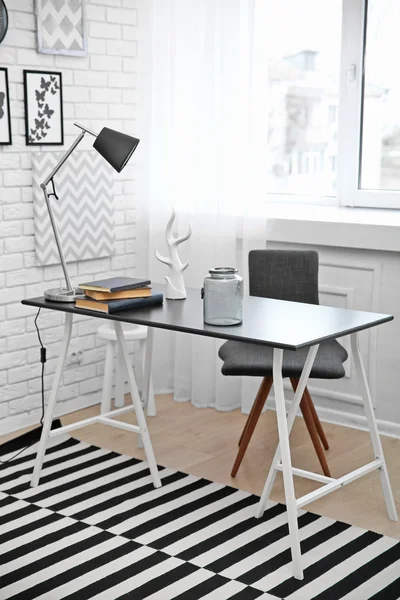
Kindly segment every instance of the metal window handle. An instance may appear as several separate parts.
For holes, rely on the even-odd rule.
[[[348,69],[346,73],[347,79],[349,82],[355,81],[356,77],[356,66],[355,64],[351,64]]]

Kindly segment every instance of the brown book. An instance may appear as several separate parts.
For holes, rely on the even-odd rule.
[[[145,287],[136,289],[124,290],[116,292],[99,292],[88,290],[85,291],[85,295],[92,299],[97,301],[108,300],[112,300],[132,298],[136,298],[147,297],[151,296],[152,291],[150,287]]]
[[[154,294],[150,297],[113,300],[107,300],[102,302],[89,299],[77,299],[75,306],[78,308],[87,309],[100,312],[111,313],[138,308],[147,307],[163,304],[163,294]]]

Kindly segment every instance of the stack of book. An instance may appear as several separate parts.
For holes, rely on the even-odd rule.
[[[76,307],[107,313],[113,313],[126,310],[154,305],[162,304],[163,300],[163,294],[153,294],[150,280],[146,280],[126,277],[113,277],[111,278],[79,284],[79,288],[83,290],[85,294],[84,298],[76,300]]]

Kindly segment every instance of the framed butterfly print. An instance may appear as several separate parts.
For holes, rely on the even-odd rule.
[[[0,68],[0,145],[8,145],[12,144],[11,129],[10,106],[8,80],[8,73],[6,68]]]
[[[24,70],[25,117],[25,122],[26,144],[31,146],[34,145],[63,145],[64,141],[63,120],[62,75],[60,72],[48,72],[42,71]]]

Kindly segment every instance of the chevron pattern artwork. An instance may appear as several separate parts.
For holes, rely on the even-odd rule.
[[[43,53],[72,55],[81,56],[86,54],[85,10],[85,0],[36,0],[37,24],[38,46],[38,51]]]
[[[64,253],[67,262],[109,256],[114,253],[114,244],[113,169],[95,152],[75,152],[63,166],[55,178],[56,190],[59,200],[50,198]],[[40,185],[60,160],[62,153],[34,153],[32,157],[33,179],[35,250],[37,264],[42,265],[56,264],[60,262],[42,190]]]

